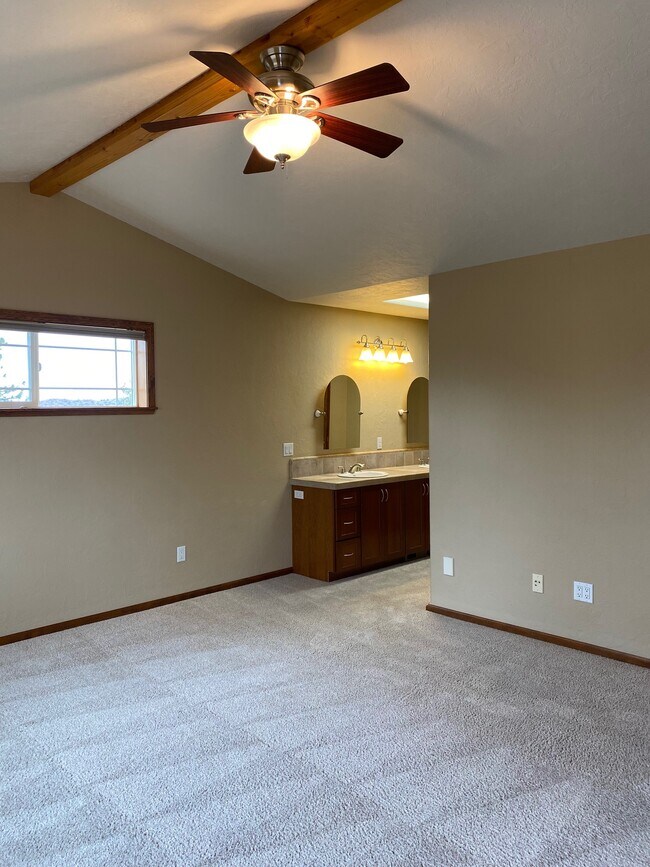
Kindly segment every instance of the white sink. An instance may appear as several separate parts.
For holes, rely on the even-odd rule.
[[[380,471],[370,470],[360,470],[353,473],[348,472],[340,473],[337,475],[342,478],[349,479],[359,478],[364,479],[385,477],[389,475],[388,473]]]

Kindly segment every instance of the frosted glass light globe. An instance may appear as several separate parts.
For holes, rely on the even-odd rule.
[[[283,154],[293,161],[304,155],[307,151],[320,137],[320,126],[314,121],[301,115],[291,114],[275,114],[261,116],[250,121],[244,128],[245,137],[266,159],[275,160],[278,156]]]

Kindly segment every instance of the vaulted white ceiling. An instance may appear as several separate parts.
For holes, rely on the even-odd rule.
[[[333,109],[332,113],[402,136],[406,144],[385,161],[325,139],[287,170],[252,177],[241,174],[249,151],[238,122],[171,132],[68,190],[72,195],[278,294],[295,299],[407,279],[465,266],[650,232],[650,59],[650,4],[643,0],[406,0],[307,57],[304,72],[318,84],[385,60],[393,63],[411,84],[411,92]],[[0,0],[0,180],[27,180],[115,126],[204,69],[186,53],[193,49],[234,51],[306,5],[306,0],[192,0],[56,0]],[[225,110],[248,104],[242,94],[218,107]]]

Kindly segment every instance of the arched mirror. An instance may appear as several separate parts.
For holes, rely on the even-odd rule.
[[[429,380],[424,377],[417,377],[410,385],[407,398],[407,444],[421,444],[428,443],[429,430],[428,419],[428,392]]]
[[[324,424],[324,449],[342,450],[360,447],[360,426],[361,414],[359,389],[354,380],[344,374],[336,377],[330,382],[325,391],[324,408],[325,413]]]

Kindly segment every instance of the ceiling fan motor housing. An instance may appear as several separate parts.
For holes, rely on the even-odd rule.
[[[266,71],[258,76],[263,83],[278,95],[279,100],[300,108],[299,96],[303,91],[311,90],[314,86],[312,81],[299,72],[304,62],[305,54],[296,46],[280,45],[269,47],[261,52],[260,59]],[[257,95],[249,95],[249,99],[255,107],[267,106],[267,100]]]

